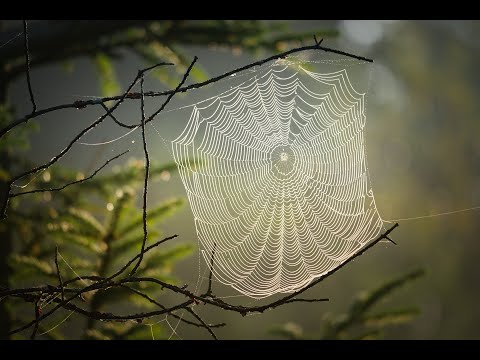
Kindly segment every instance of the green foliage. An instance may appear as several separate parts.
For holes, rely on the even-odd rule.
[[[64,279],[87,275],[108,276],[116,271],[139,251],[143,238],[142,209],[135,204],[142,195],[143,183],[143,161],[129,161],[119,172],[102,174],[89,181],[52,193],[45,199],[44,194],[32,195],[39,205],[23,206],[29,200],[20,197],[12,199],[16,204],[7,221],[18,223],[18,235],[22,242],[21,248],[10,256],[9,262],[14,271],[11,280],[17,287],[19,283],[29,284],[48,283],[55,284],[57,277],[54,261],[55,245],[59,247],[59,266]],[[107,311],[112,308],[130,312],[150,308],[152,304],[135,294],[134,290],[146,290],[134,284],[129,287],[107,289],[86,295],[80,306],[90,311]],[[86,323],[73,315],[70,321],[75,321],[77,332],[74,337],[101,339],[151,338],[151,331],[147,326],[134,323],[122,324],[101,323],[91,320]],[[171,273],[174,263],[191,253],[192,247],[186,244],[171,244],[146,254],[137,275],[145,275],[172,282],[176,281]],[[163,238],[159,224],[185,204],[182,198],[172,198],[164,201],[154,207],[147,209],[147,221],[149,228],[148,245]],[[51,167],[47,176],[38,177],[32,181],[29,188],[44,188],[46,178],[49,187],[77,179],[78,173],[63,167]],[[17,315],[15,322],[23,323],[31,318],[31,308],[23,302],[19,301],[14,304],[13,311]],[[174,164],[152,165],[150,181],[154,181],[167,171],[175,170]],[[163,295],[160,287],[148,287],[149,296],[155,299]],[[60,328],[48,336],[68,337]],[[46,323],[45,327],[52,326],[61,321],[61,316]],[[157,326],[155,337],[161,336]],[[71,199],[77,199],[73,205]],[[43,305],[49,302],[46,298]]]
[[[204,46],[213,49],[223,49],[232,51],[236,55],[240,55],[244,51],[256,54],[267,51],[272,52],[286,51],[290,46],[299,46],[303,44],[313,44],[313,32],[319,38],[337,37],[339,31],[332,29],[318,29],[312,32],[300,32],[292,31],[285,23],[275,22],[235,20],[165,20],[159,21],[147,20],[137,25],[131,24],[125,27],[118,23],[117,30],[110,34],[91,39],[86,36],[78,40],[73,44],[66,44],[56,59],[54,55],[58,49],[42,49],[37,51],[50,51],[37,56],[55,62],[60,60],[60,65],[68,72],[72,71],[74,64],[71,60],[79,55],[87,55],[91,57],[97,73],[101,95],[106,96],[119,95],[121,87],[117,79],[114,61],[123,57],[126,52],[119,52],[118,48],[133,53],[139,57],[148,65],[163,62],[173,63],[176,67],[159,67],[151,73],[163,84],[170,88],[175,87],[190,63],[193,57],[184,46]],[[190,73],[191,81],[203,81],[207,79],[208,75],[203,67],[197,63]],[[93,28],[97,23],[92,23],[88,33],[93,32]],[[6,63],[10,61],[16,65],[15,59],[6,59]]]
[[[297,324],[292,322],[288,322],[280,326],[276,326],[271,328],[269,332],[270,334],[291,340],[297,340],[302,339],[303,335],[303,329]]]
[[[216,49],[227,49],[232,51],[234,55],[239,55],[244,51],[257,54],[263,51],[270,51],[274,52],[285,51],[288,47],[305,43],[313,43],[312,32],[304,33],[292,31],[285,23],[270,23],[259,21],[225,20],[162,22],[154,22],[146,27],[145,35],[149,41],[145,42],[140,42],[132,46],[132,50],[149,64],[159,63],[164,61],[174,63],[178,77],[172,76],[172,71],[167,67],[160,67],[153,72],[154,76],[169,87],[174,87],[192,60],[191,56],[180,45],[201,45]],[[207,74],[200,64],[196,64],[190,74],[193,81],[203,81],[208,78]],[[334,37],[338,35],[337,30],[319,29],[314,33],[320,38]]]
[[[20,127],[15,134],[8,133],[2,137],[2,141],[0,141],[0,154],[2,161],[0,161],[0,182],[9,180],[10,178],[12,168],[16,168],[26,163],[26,160],[22,158],[21,153],[22,152],[28,149],[28,134],[37,129],[37,125],[33,122],[29,122],[24,126]],[[10,105],[0,103],[0,128],[3,128],[13,120],[13,114],[14,110]]]
[[[109,56],[103,53],[97,53],[94,59],[94,62],[96,67],[100,85],[101,92],[103,96],[112,96],[118,94],[120,91],[120,86],[116,78],[116,74],[114,68],[114,66]]]
[[[371,291],[359,294],[350,306],[346,313],[332,318],[328,318],[324,319],[324,328],[319,338],[322,339],[377,339],[381,337],[385,329],[391,326],[408,323],[414,319],[419,313],[418,308],[412,308],[390,309],[377,312],[371,313],[372,309],[390,296],[393,292],[424,275],[424,270],[416,270],[403,275],[386,283],[379,287]],[[274,327],[270,331],[271,334],[288,339],[301,339],[308,338],[303,335],[302,328],[298,325],[290,322],[283,325]]]

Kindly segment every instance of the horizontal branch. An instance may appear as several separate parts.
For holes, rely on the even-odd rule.
[[[294,299],[296,298],[289,300],[285,302],[285,304],[292,303],[296,303],[298,302],[309,303],[326,302],[330,300],[328,298],[310,299]]]
[[[166,96],[178,92],[185,92],[192,89],[197,89],[216,82],[232,75],[266,63],[275,60],[284,58],[292,54],[309,50],[320,50],[326,52],[333,53],[356,59],[361,61],[372,62],[373,60],[339,50],[322,46],[317,41],[314,45],[299,47],[268,57],[262,60],[251,63],[205,81],[182,87],[177,90],[172,90],[161,92],[145,92],[145,96],[149,97]],[[64,109],[80,109],[88,106],[101,104],[106,102],[120,100],[123,95],[87,100],[79,100],[72,103],[65,104],[39,110],[13,121],[7,126],[0,130],[0,138],[14,128],[22,124],[27,122],[31,119],[47,113]],[[141,93],[129,93],[125,99],[141,99]],[[141,124],[130,125],[118,124],[123,127],[130,128],[139,127]]]
[[[80,314],[95,320],[114,321],[137,320],[143,320],[152,317],[167,314],[180,318],[180,317],[172,313],[174,312],[186,308],[194,302],[191,300],[185,301],[169,308],[162,306],[162,310],[157,310],[124,315],[115,315],[110,313],[95,311],[89,311],[71,303],[62,303],[61,299],[55,298],[50,301],[58,304],[63,308]],[[16,294],[15,297],[22,298],[28,302],[35,301],[35,297],[29,294]],[[204,327],[204,325],[199,323],[194,323],[187,320],[185,321],[191,325],[194,325],[198,327]],[[224,324],[216,324],[209,327],[220,327]],[[37,317],[35,324],[39,323],[41,319]]]

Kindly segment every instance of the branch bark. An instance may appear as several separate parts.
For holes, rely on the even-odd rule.
[[[193,84],[173,90],[161,92],[146,92],[143,96],[151,97],[166,96],[174,94],[178,92],[186,92],[192,89],[197,89],[221,80],[239,72],[247,70],[256,66],[260,66],[266,63],[274,60],[286,58],[288,55],[309,50],[320,50],[326,52],[333,53],[349,57],[368,62],[373,62],[373,60],[360,56],[352,54],[339,50],[322,46],[318,42],[313,45],[300,47],[292,49],[279,54],[274,55],[259,61],[251,63],[242,67],[233,70],[205,81]],[[82,108],[93,105],[98,105],[110,101],[117,101],[121,99],[141,99],[141,93],[131,93],[127,96],[121,95],[83,101],[79,100],[72,103],[60,105],[40,110],[34,113],[25,116],[14,121],[7,126],[0,130],[0,138],[17,126],[27,122],[30,119],[54,111],[71,108],[76,109]],[[131,129],[140,126],[140,124],[129,125],[123,124],[120,126]],[[153,117],[147,120],[146,124],[153,119]]]

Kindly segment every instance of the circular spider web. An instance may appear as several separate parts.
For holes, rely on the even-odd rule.
[[[251,297],[260,298],[277,293],[286,293],[298,290],[314,279],[338,266],[380,232],[382,225],[368,180],[364,145],[363,130],[365,125],[364,94],[355,91],[345,69],[324,74],[312,72],[299,65],[293,66],[285,61],[279,61],[261,76],[255,76],[238,86],[214,98],[205,106],[195,105],[184,132],[172,142],[172,151],[189,199],[204,257],[208,265],[214,251],[213,273],[218,280]]]

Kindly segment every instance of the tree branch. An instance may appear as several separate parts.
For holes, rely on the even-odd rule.
[[[163,305],[159,303],[146,294],[133,288],[126,285],[122,285],[122,287],[127,289],[131,291],[141,297],[145,299],[151,303],[163,309],[167,308]],[[189,325],[195,326],[198,327],[204,327],[204,325],[200,323],[195,323],[173,313],[170,313],[169,315]],[[222,327],[226,325],[225,323],[218,323],[220,324],[208,325],[213,328],[215,328]]]
[[[211,256],[210,271],[208,281],[208,287],[206,292],[204,295],[205,297],[212,296],[212,282],[213,272],[214,262],[214,258],[216,247],[216,242],[214,242],[214,245]]]
[[[12,198],[23,195],[36,193],[47,192],[53,192],[60,191],[72,185],[78,184],[87,181],[91,179],[95,176],[105,167],[111,162],[129,152],[129,150],[127,150],[113,157],[108,160],[100,167],[96,170],[89,176],[86,178],[68,183],[60,187],[55,188],[43,189],[39,189],[28,191],[11,194],[10,193],[9,197]]]
[[[145,132],[145,124],[150,121],[163,110],[187,79],[194,65],[198,58],[195,56],[192,62],[188,68],[179,84],[167,98],[160,108],[151,115],[147,120],[145,119],[143,86],[144,78],[143,74],[148,71],[156,67],[157,66],[152,66],[143,70],[139,71],[141,92],[140,96],[141,100],[141,114],[142,118],[141,122],[143,146],[145,159],[145,173],[143,197],[143,229],[144,235],[139,260],[131,272],[131,276],[136,272],[143,259],[143,255],[148,235],[147,222],[147,202],[148,182],[149,168],[150,164]]]
[[[143,201],[142,215],[143,227],[143,232],[144,234],[140,254],[138,261],[132,270],[130,274],[133,275],[136,271],[140,265],[143,259],[143,255],[145,250],[145,245],[148,237],[147,214],[147,202],[148,186],[148,182],[150,163],[145,132],[145,120],[144,97],[143,85],[144,83],[144,76],[142,72],[140,81],[141,97],[141,122],[142,138],[145,161],[145,174],[144,178]]]
[[[288,300],[284,303],[286,304],[300,302],[310,303],[323,302],[329,301],[329,299],[328,298],[312,299],[297,299],[293,298],[295,299]]]
[[[139,253],[132,259],[119,271],[110,277],[88,286],[78,291],[71,297],[63,301],[56,299],[57,305],[52,309],[38,318],[23,326],[12,331],[11,334],[24,330],[41,321],[52,314],[61,307],[65,307],[74,299],[83,293],[95,290],[123,286],[123,284],[148,282],[157,284],[176,293],[185,295],[189,300],[169,309],[137,314],[117,316],[107,313],[96,313],[93,315],[84,310],[78,312],[90,317],[94,316],[99,320],[122,320],[143,318],[147,316],[154,316],[164,314],[177,309],[184,308],[193,303],[201,303],[208,304],[229,311],[237,312],[244,316],[248,313],[262,313],[266,310],[273,309],[288,303],[297,302],[313,302],[322,301],[326,299],[294,299],[300,294],[315,286],[326,278],[330,276],[364,253],[380,241],[386,238],[398,225],[398,222],[385,232],[372,241],[366,246],[358,251],[339,266],[316,279],[307,286],[280,299],[261,306],[248,307],[230,304],[220,299],[196,295],[190,291],[154,278],[145,277],[137,278],[129,276],[113,283],[112,279],[121,273],[141,255]],[[26,296],[30,293],[37,293],[45,288],[31,288],[29,289],[5,290],[0,292],[0,297],[7,296]],[[164,239],[146,248],[145,253],[164,242],[177,236],[174,236]],[[46,288],[49,293],[59,292],[62,289],[52,286]]]
[[[41,298],[41,294],[40,296],[38,296],[34,304],[34,311],[35,317],[34,324],[34,328],[30,337],[31,340],[34,340],[39,326],[39,319],[40,313],[39,302]]]
[[[23,19],[24,39],[24,48],[26,73],[27,83],[29,94],[33,109],[32,110],[32,114],[36,112],[37,107],[35,101],[31,83],[30,72],[30,58],[29,51],[28,34],[27,21]]]
[[[145,96],[149,97],[165,96],[180,92],[186,92],[192,89],[197,89],[221,80],[239,72],[247,70],[256,66],[259,66],[271,61],[284,58],[292,54],[309,50],[321,50],[325,52],[333,53],[363,61],[370,62],[374,60],[335,49],[322,46],[317,42],[314,45],[299,47],[284,52],[244,66],[215,77],[205,81],[189,85],[178,89],[161,92],[145,92]],[[0,138],[17,126],[27,122],[30,119],[54,111],[71,108],[76,109],[83,108],[87,106],[96,105],[111,101],[124,99],[123,95],[107,97],[97,99],[87,100],[85,101],[81,100],[70,103],[43,109],[31,114],[29,114],[12,122],[4,128],[0,130]],[[141,93],[131,93],[125,98],[130,99],[140,99]],[[119,124],[120,126],[131,129],[140,126],[139,124],[133,125]],[[147,124],[151,119],[146,121]]]
[[[11,190],[11,187],[14,182],[27,176],[35,173],[41,170],[46,169],[55,163],[68,153],[75,143],[83,137],[87,133],[104,121],[107,116],[115,111],[123,102],[128,94],[137,82],[143,73],[144,72],[140,71],[124,93],[116,103],[110,108],[108,112],[95,121],[90,125],[85,128],[71,140],[65,148],[48,162],[20,174],[12,178],[6,188],[6,201],[2,204],[0,204],[0,219],[6,218],[6,210],[8,205],[8,201]],[[161,65],[167,65],[167,63],[160,63],[146,69],[150,70]]]
[[[196,318],[210,334],[213,338],[214,340],[218,340],[217,336],[215,334],[211,328],[211,326],[207,325],[201,317],[197,314],[194,311],[191,307],[187,307],[186,310]]]
[[[58,250],[58,246],[56,246],[55,249],[55,263],[57,274],[58,279],[59,281],[59,285],[61,289],[61,298],[63,302],[65,299],[65,293],[63,281],[59,267],[58,260],[58,255],[59,251]]]

